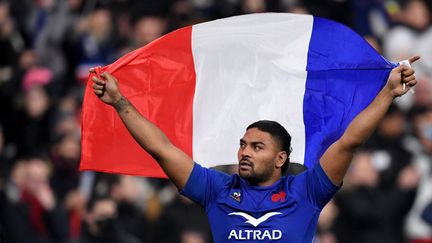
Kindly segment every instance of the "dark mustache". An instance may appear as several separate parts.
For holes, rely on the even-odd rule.
[[[245,161],[252,164],[252,163],[249,156],[243,156],[240,160],[239,162]]]

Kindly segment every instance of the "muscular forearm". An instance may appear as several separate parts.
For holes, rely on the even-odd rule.
[[[389,88],[386,85],[380,92],[371,104],[356,117],[351,123],[345,132],[341,139],[341,143],[350,148],[354,149],[358,147],[363,144],[375,129],[378,125],[385,115],[394,98],[394,96]]]
[[[141,115],[131,103],[126,98],[122,97],[112,103],[127,128],[132,135],[139,144],[156,160],[167,175],[179,189],[183,189],[188,179],[193,167],[193,160],[184,152],[172,144],[163,132],[158,127]]]
[[[159,128],[142,116],[130,102],[124,97],[120,97],[118,100],[113,103],[114,108],[115,108],[123,122],[131,134],[140,145],[157,160],[161,157],[164,149],[170,147],[171,143],[165,135]]]

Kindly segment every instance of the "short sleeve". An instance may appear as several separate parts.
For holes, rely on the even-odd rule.
[[[206,209],[207,209],[210,203],[216,198],[217,194],[229,181],[230,177],[226,174],[212,169],[208,169],[204,167],[197,163],[195,163],[193,169],[185,186],[180,192],[183,195],[194,201]]]
[[[322,209],[331,199],[340,188],[340,187],[333,184],[324,171],[319,163],[316,163],[312,169],[307,171],[305,175],[306,177],[306,183],[308,194],[308,196],[311,201],[318,209]]]

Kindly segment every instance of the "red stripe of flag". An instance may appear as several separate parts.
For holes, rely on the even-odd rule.
[[[145,117],[162,129],[173,143],[192,157],[192,122],[193,100],[195,89],[195,73],[191,45],[191,39],[192,27],[186,27],[165,36],[121,58],[111,65],[101,68],[100,72],[107,71],[113,74],[119,81],[121,91]],[[153,177],[167,177],[152,157],[145,152],[131,136],[113,108],[102,103],[94,94],[92,88],[92,83],[89,76],[86,88],[83,105],[82,154],[80,170],[90,170]]]

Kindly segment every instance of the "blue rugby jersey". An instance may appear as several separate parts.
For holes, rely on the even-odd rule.
[[[319,215],[323,207],[333,196],[339,188],[332,183],[324,172],[318,162],[313,168],[295,176],[285,176],[270,186],[264,187],[252,186],[245,180],[241,178],[236,174],[230,176],[222,172],[205,168],[196,163],[184,189],[181,193],[201,205],[207,213],[215,243],[224,242],[268,242],[311,243],[314,236]]]

